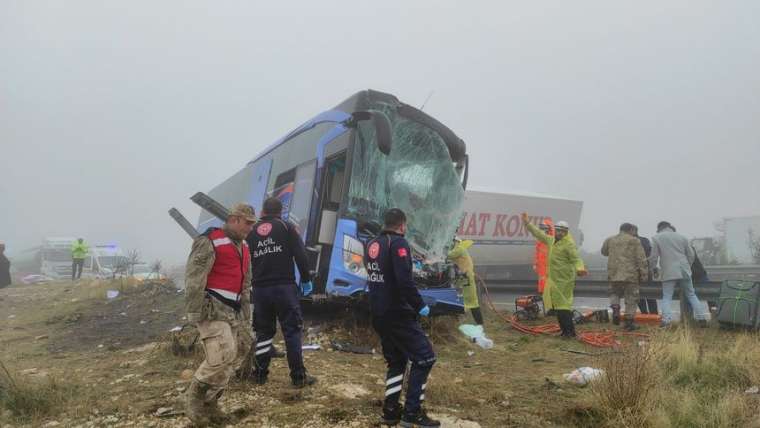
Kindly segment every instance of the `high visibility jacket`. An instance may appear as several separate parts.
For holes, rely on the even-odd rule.
[[[235,309],[240,309],[240,301],[243,290],[245,274],[249,268],[250,260],[250,255],[247,242],[243,241],[241,254],[232,240],[225,234],[223,230],[214,228],[208,230],[205,234],[212,242],[215,253],[214,263],[207,277],[206,288],[207,293]]]
[[[89,251],[89,248],[87,244],[83,242],[75,241],[71,247],[71,254],[73,259],[84,259],[87,255]]]
[[[548,269],[548,248],[546,244],[538,240],[537,239],[535,246],[534,271],[536,272],[538,279],[538,292],[542,294],[545,288]],[[547,235],[554,237],[553,226],[550,219],[545,219],[543,223],[549,226],[549,231]]]
[[[572,310],[573,302],[573,295],[577,272],[585,269],[584,263],[578,254],[575,242],[569,233],[562,239],[556,242],[554,237],[548,235],[532,224],[528,223],[525,228],[537,239],[547,245],[548,267],[547,280],[543,295],[544,304],[547,309]]]
[[[457,243],[447,256],[450,260],[456,264],[459,271],[466,275],[466,280],[457,285],[462,287],[463,298],[465,309],[471,309],[479,307],[473,261],[467,250],[473,245],[473,241],[469,240],[465,240]]]

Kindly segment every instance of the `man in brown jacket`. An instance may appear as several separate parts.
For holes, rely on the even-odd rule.
[[[601,250],[602,255],[608,257],[608,277],[610,285],[610,300],[613,313],[613,324],[620,325],[620,299],[624,296],[625,304],[625,330],[632,331],[638,328],[634,323],[634,319],[637,307],[639,295],[639,284],[647,281],[648,273],[648,266],[646,257],[640,241],[635,235],[635,225],[625,223],[620,226],[620,233],[605,240]]]

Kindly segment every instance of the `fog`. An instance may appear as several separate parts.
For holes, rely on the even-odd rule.
[[[11,255],[36,244],[45,236],[80,236],[93,243],[117,243],[126,249],[138,248],[148,261],[159,258],[170,264],[184,262],[191,241],[165,212],[174,205],[195,223],[200,210],[187,198],[198,190],[206,191],[239,169],[264,147],[314,115],[367,87],[391,93],[417,107],[433,92],[424,110],[447,125],[466,141],[471,160],[470,184],[475,187],[556,195],[585,201],[581,222],[586,250],[595,251],[623,220],[639,224],[642,235],[653,235],[656,221],[668,220],[689,236],[714,235],[713,222],[724,216],[760,214],[758,163],[760,159],[760,3],[755,1],[583,2],[356,2],[34,1],[0,1],[0,237]]]

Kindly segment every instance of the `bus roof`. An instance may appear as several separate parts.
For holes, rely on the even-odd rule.
[[[401,102],[394,95],[369,89],[356,93],[340,103],[332,109],[319,114],[296,128],[274,143],[266,148],[247,164],[250,164],[265,156],[284,142],[296,135],[322,122],[342,122],[348,119],[351,114],[371,108],[375,103],[379,102],[396,105],[401,115],[432,129],[440,135],[446,144],[453,161],[462,162],[466,154],[466,144],[454,132],[437,120],[420,110]]]

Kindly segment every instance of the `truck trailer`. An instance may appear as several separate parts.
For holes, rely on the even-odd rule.
[[[458,234],[461,239],[472,240],[474,243],[470,251],[478,272],[483,279],[494,279],[531,280],[536,278],[533,266],[535,251],[535,240],[524,227],[520,218],[522,212],[528,213],[532,223],[537,225],[547,218],[555,222],[562,220],[567,221],[572,235],[579,247],[582,243],[582,235],[579,225],[583,202],[566,198],[524,193],[506,193],[477,190],[466,190],[464,201],[464,213],[459,225]]]

